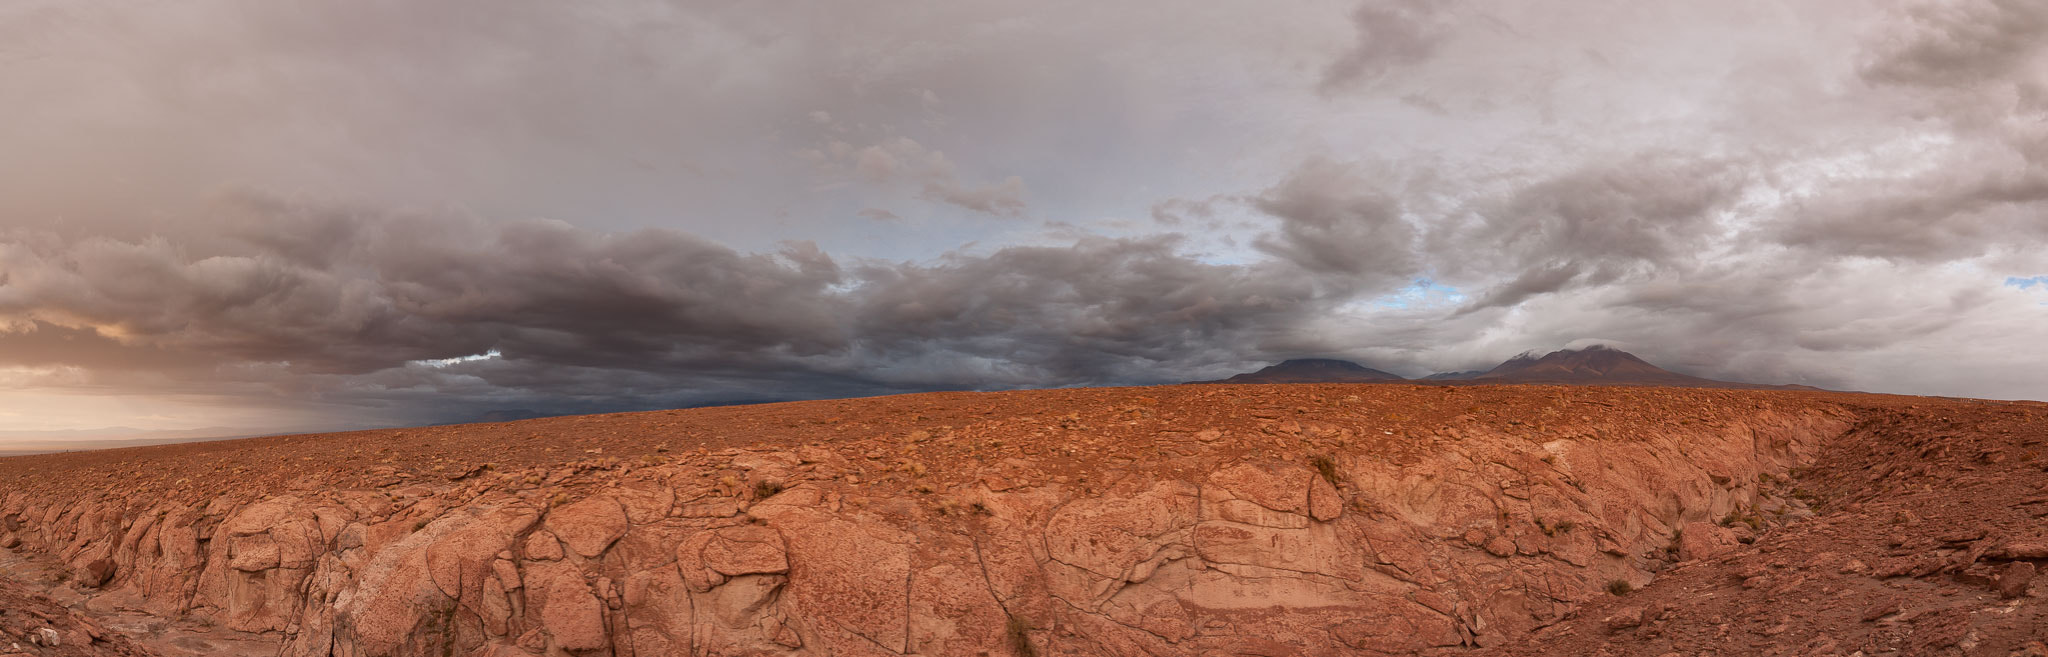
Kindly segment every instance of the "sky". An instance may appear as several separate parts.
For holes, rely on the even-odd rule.
[[[1488,367],[1520,352],[1605,341],[1676,371],[1724,379],[1913,394],[2048,400],[2048,5],[2030,0],[1564,0],[1542,3],[1466,0],[785,3],[645,0],[529,1],[16,0],[0,9],[0,431],[248,429],[304,430],[457,421],[504,409],[581,412],[934,390],[1141,384],[1217,378],[1290,357],[1341,357],[1405,375]]]

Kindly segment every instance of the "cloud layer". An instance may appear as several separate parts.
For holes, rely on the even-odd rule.
[[[279,425],[332,426],[462,419],[498,407],[569,411],[942,389],[1150,383],[1216,377],[1285,357],[1344,356],[1410,375],[1487,365],[1518,352],[1590,339],[1613,340],[1662,365],[1706,376],[1924,394],[2047,398],[2048,287],[2023,285],[2048,269],[2048,12],[2011,0],[1699,5],[1347,2],[1184,8],[1177,22],[1141,5],[949,3],[879,11],[611,1],[574,5],[268,4],[221,0],[109,13],[86,3],[27,3],[0,12],[0,82],[40,100],[1,108],[0,287],[0,388],[51,411],[0,407],[0,428],[37,429],[103,424],[205,426],[204,416],[274,415]],[[108,406],[116,399],[149,400],[147,413]]]

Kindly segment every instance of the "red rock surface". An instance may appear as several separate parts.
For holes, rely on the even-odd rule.
[[[1596,600],[1518,645],[1488,655],[2032,655],[2048,655],[2048,609],[2040,601],[2048,589],[2031,577],[2048,550],[2048,409],[2039,404],[1962,403],[1918,400],[1862,410],[1856,426],[1822,444],[1817,461],[1768,487],[1811,504],[1815,514],[1726,553],[1680,564],[1643,591]],[[1723,523],[1742,529],[1749,518],[1737,515]],[[1608,622],[1616,618],[1642,618],[1638,624]]]
[[[284,655],[1046,654],[1061,655],[1321,655],[1461,653],[1485,649],[1521,654],[1849,653],[1868,641],[1877,651],[2026,649],[2021,629],[2039,613],[2027,576],[2048,545],[2019,490],[2040,490],[2044,406],[1828,393],[1530,386],[1378,385],[1222,385],[919,395],[246,440],[0,459],[0,539],[65,565],[85,598],[121,596],[166,617],[196,618],[276,638]]]
[[[21,585],[0,578],[0,655],[48,657],[141,657],[149,654],[127,638],[102,626],[83,615]]]

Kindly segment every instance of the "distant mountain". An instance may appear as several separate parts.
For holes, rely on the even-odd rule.
[[[1370,368],[1348,361],[1332,359],[1291,359],[1262,369],[1256,372],[1240,374],[1218,381],[1208,381],[1203,383],[1355,383],[1401,381],[1407,380],[1397,375]]]
[[[1539,356],[1532,352],[1515,357],[1488,371],[1470,379],[1474,383],[1524,383],[1634,385],[1698,387],[1751,387],[1750,384],[1730,383],[1675,373],[1658,367],[1624,351],[1604,346],[1597,345],[1576,350],[1562,350]]]
[[[1555,351],[1540,356],[1533,351],[1517,356],[1489,370],[1436,373],[1414,381],[1449,385],[1522,384],[1610,385],[1813,390],[1810,386],[1752,384],[1721,381],[1675,373],[1658,367],[1624,351],[1605,346],[1596,345],[1580,349]],[[1364,383],[1409,381],[1402,377],[1347,361],[1330,359],[1297,359],[1283,362],[1252,373],[1241,374],[1219,381],[1204,381],[1198,383]]]
[[[262,430],[218,427],[182,430],[146,430],[123,427],[112,427],[99,429],[59,430],[0,431],[0,456],[8,456],[86,450],[107,449],[164,444],[231,439],[286,433],[280,430]]]

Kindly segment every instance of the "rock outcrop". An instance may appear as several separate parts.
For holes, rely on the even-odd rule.
[[[1632,424],[1616,404],[1650,392],[1618,391],[1563,409],[1549,427],[1491,422],[1475,405],[1423,435],[1395,435],[1391,423],[1316,413],[1247,411],[1210,425],[1169,420],[1157,400],[1105,405],[1105,419],[1050,416],[1031,443],[1017,426],[937,427],[856,440],[656,452],[632,460],[595,455],[553,465],[468,467],[349,486],[310,481],[289,491],[228,488],[201,498],[127,496],[119,490],[29,486],[0,498],[0,539],[63,560],[82,587],[135,599],[158,615],[203,617],[237,630],[276,633],[287,657],[490,655],[989,655],[1413,654],[1441,647],[1499,645],[1551,624],[1620,583],[1641,587],[1681,560],[1714,557],[1737,543],[1717,519],[1795,507],[1758,484],[1810,460],[1818,444],[1852,426],[1852,413],[1827,402],[1770,405],[1767,392],[1693,392],[1682,423]],[[1363,405],[1382,385],[1272,392],[1221,386],[1171,388],[1189,404],[1258,401]],[[1016,404],[1069,392],[1011,393]]]
[[[146,657],[150,654],[126,638],[84,616],[22,586],[0,578],[0,656],[69,657]]]

